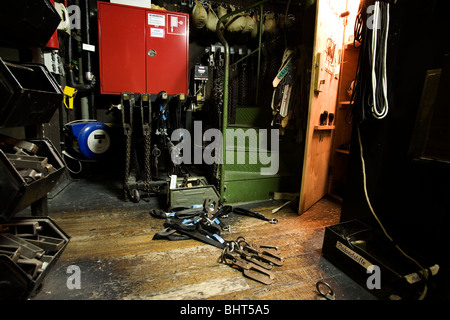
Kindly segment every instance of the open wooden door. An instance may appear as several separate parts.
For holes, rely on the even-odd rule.
[[[313,54],[309,109],[307,126],[299,207],[299,214],[301,214],[328,193],[328,176],[330,157],[333,148],[332,144],[334,121],[330,121],[330,114],[335,115],[339,79],[340,63],[340,56],[342,48],[344,33],[344,23],[340,15],[346,11],[347,0],[316,0],[316,21]]]

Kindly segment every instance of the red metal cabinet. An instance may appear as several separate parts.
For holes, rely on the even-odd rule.
[[[98,2],[100,86],[102,94],[119,94],[123,92],[131,92],[156,94],[161,91],[165,91],[169,94],[188,94],[189,14],[141,8],[103,2]]]

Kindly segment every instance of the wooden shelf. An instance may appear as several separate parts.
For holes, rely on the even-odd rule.
[[[352,41],[348,42],[347,41],[344,45],[345,50],[346,49],[349,49],[358,50],[361,45],[362,44],[358,41],[356,41],[356,43],[357,47],[354,46],[354,42]]]
[[[314,130],[318,131],[329,130],[334,130],[335,128],[335,126],[333,125],[316,125],[315,127],[314,125]]]
[[[339,108],[347,108],[351,106],[353,106],[353,102],[349,101],[340,101],[339,104]]]
[[[351,150],[341,149],[336,149],[335,151],[338,153],[345,154],[349,155],[350,151]]]

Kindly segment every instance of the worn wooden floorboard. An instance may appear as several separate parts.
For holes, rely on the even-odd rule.
[[[279,222],[275,224],[249,217],[232,215],[226,221],[231,225],[231,233],[223,232],[222,236],[227,240],[233,240],[242,235],[250,242],[277,246],[284,259],[284,266],[272,268],[276,280],[270,285],[265,285],[243,276],[241,272],[217,261],[222,251],[213,246],[194,240],[171,241],[167,240],[152,240],[154,234],[162,230],[164,221],[151,216],[148,209],[127,210],[111,209],[76,212],[52,213],[51,217],[71,238],[70,243],[47,276],[41,289],[34,299],[107,299],[136,300],[146,299],[169,300],[189,299],[230,300],[316,300],[315,284],[318,280],[327,279],[335,284],[337,295],[350,299],[365,299],[370,298],[361,287],[355,290],[354,283],[320,255],[325,227],[339,222],[340,206],[329,199],[323,199],[300,217],[288,207],[275,214],[270,213],[273,207],[253,207],[268,218],[276,217]],[[66,284],[68,276],[67,269],[69,265],[78,265],[81,271],[81,289],[69,290]],[[348,294],[346,287],[360,295]]]

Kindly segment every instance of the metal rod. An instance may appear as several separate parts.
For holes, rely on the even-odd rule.
[[[262,36],[263,24],[263,3],[261,3],[260,6],[260,10],[259,29],[258,52],[257,73],[256,96],[255,102],[257,106],[258,104],[259,89],[260,79],[260,75],[261,55]]]

